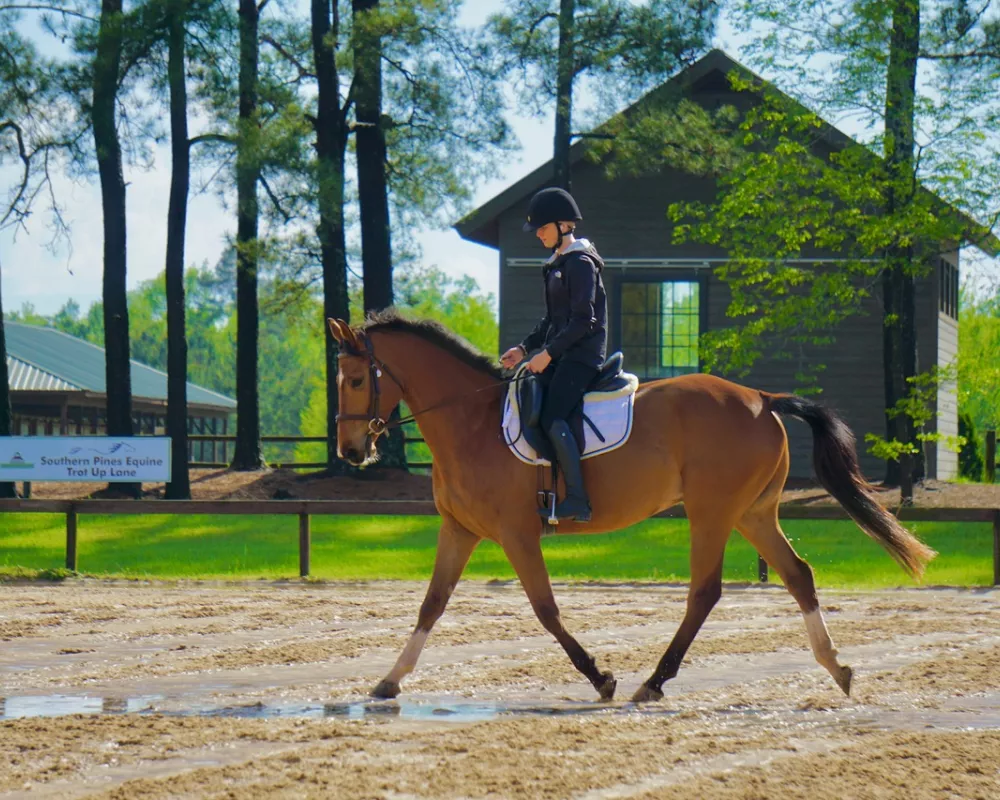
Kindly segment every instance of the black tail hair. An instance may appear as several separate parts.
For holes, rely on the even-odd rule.
[[[853,433],[844,421],[831,410],[819,404],[794,395],[771,395],[769,408],[778,414],[795,417],[810,425],[814,438],[813,458],[816,475],[820,483],[843,507],[864,532],[876,541],[912,576],[920,578],[927,563],[936,556],[935,552],[917,539],[898,522],[896,518],[879,503],[870,484],[866,481],[859,469]]]

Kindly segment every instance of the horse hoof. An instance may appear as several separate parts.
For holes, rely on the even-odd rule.
[[[613,699],[617,685],[617,681],[609,670],[600,674],[604,681],[597,687],[601,701],[609,701]]]
[[[400,692],[400,686],[397,682],[384,679],[371,691],[371,696],[382,699],[391,699],[397,697]]]
[[[844,693],[849,697],[853,674],[853,669],[849,666],[841,666],[839,675],[835,678],[837,683]]]
[[[643,684],[632,697],[632,702],[636,703],[653,702],[663,699],[663,693],[645,684]]]

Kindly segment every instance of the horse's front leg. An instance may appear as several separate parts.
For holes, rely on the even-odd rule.
[[[552,590],[538,535],[529,534],[524,536],[512,536],[504,539],[502,546],[516,573],[540,622],[560,643],[577,669],[589,680],[598,692],[602,700],[613,699],[617,683],[610,671],[601,672],[597,667],[594,659],[563,626]]]
[[[419,613],[416,627],[394,666],[388,674],[371,692],[373,696],[381,698],[394,698],[400,693],[400,681],[414,669],[425,642],[433,626],[443,613],[453,591],[472,553],[481,540],[452,519],[445,517],[440,528],[435,565],[430,583]]]

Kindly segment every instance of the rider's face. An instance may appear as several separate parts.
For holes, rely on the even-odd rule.
[[[536,235],[545,248],[551,249],[557,246],[559,239],[559,233],[557,229],[557,223],[549,223],[540,227],[536,231]]]

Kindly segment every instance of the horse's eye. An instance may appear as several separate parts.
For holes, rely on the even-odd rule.
[[[350,380],[350,384],[352,388],[360,388],[363,384],[363,378],[354,378]]]

